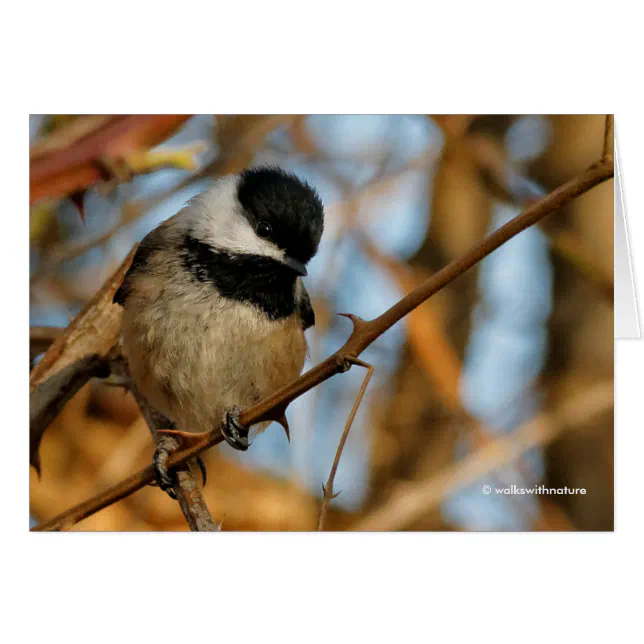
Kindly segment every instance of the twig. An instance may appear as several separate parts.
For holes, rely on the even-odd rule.
[[[333,376],[344,371],[348,359],[355,358],[387,330],[423,302],[460,276],[513,237],[559,209],[573,199],[613,176],[613,164],[600,161],[576,177],[567,182],[484,239],[459,259],[450,263],[378,317],[368,322],[350,315],[354,328],[347,342],[336,352],[291,383],[247,410],[240,415],[240,422],[247,427],[262,421],[281,419],[292,401]],[[155,478],[154,468],[150,465],[101,494],[35,527],[34,530],[58,529],[68,521],[74,523],[119,500],[143,487]],[[174,433],[183,440],[182,447],[169,458],[168,466],[173,467],[186,462],[205,450],[223,441],[219,426],[210,432],[199,434]]]
[[[221,531],[221,526],[223,522],[218,523],[214,520],[209,511],[201,491],[198,486],[191,471],[180,467],[176,472],[176,476],[177,482],[175,486],[175,490],[180,507],[187,521],[191,531],[210,531],[217,532]]]
[[[609,409],[613,404],[613,382],[597,385],[565,403],[551,414],[540,414],[509,435],[497,439],[427,480],[414,484],[402,484],[386,503],[353,526],[353,530],[370,531],[389,531],[402,529],[412,524],[440,504],[442,500],[461,488],[510,463],[532,448],[549,443],[566,430],[578,427],[594,416]]]
[[[437,391],[444,405],[452,412],[462,416],[466,413],[461,403],[459,385],[462,368],[457,355],[443,328],[443,325],[431,302],[426,302],[409,314],[407,322],[407,340],[424,372]],[[355,235],[362,249],[373,262],[388,272],[404,292],[409,292],[421,284],[427,277],[427,273],[418,269],[413,269],[408,265],[382,252],[365,233]]]
[[[331,500],[338,496],[333,492],[333,488],[335,477],[341,456],[350,430],[358,409],[361,403],[374,370],[374,366],[355,358],[350,358],[347,362],[366,368],[367,372],[350,413],[338,446],[338,447],[326,485],[323,485],[323,489],[324,495],[319,514],[317,528],[318,532],[323,530],[328,506]]]

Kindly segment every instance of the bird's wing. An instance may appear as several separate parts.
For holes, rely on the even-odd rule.
[[[150,256],[154,251],[156,247],[152,236],[148,235],[142,240],[137,249],[129,269],[125,275],[121,285],[114,295],[112,302],[123,306],[131,290],[131,282],[132,278],[145,264]]]
[[[298,312],[302,324],[303,330],[305,330],[315,325],[315,315],[308,292],[302,282],[302,288],[301,295],[297,302]]]

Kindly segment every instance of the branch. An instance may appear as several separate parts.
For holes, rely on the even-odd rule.
[[[366,368],[367,372],[364,379],[349,416],[342,435],[339,444],[326,485],[323,485],[324,498],[320,509],[317,527],[317,531],[322,531],[324,527],[324,523],[329,503],[332,499],[338,497],[333,492],[333,488],[335,477],[346,441],[354,419],[358,409],[361,403],[374,370],[374,366],[357,359],[351,359],[347,362]]]
[[[436,390],[445,407],[460,416],[466,415],[461,403],[459,388],[462,367],[456,353],[443,328],[443,324],[430,301],[410,312],[407,321],[407,340],[424,372]],[[427,279],[427,272],[414,268],[382,252],[365,233],[356,236],[361,248],[371,260],[386,271],[398,284],[404,293],[411,291]]]
[[[122,313],[121,307],[112,303],[112,299],[131,263],[135,250],[133,249],[117,270],[73,321],[60,337],[53,342],[41,360],[30,373],[30,462],[40,474],[39,447],[43,433],[65,404],[90,378],[102,374],[107,375],[107,362],[115,355]]]
[[[280,419],[291,402],[333,376],[344,371],[347,361],[356,357],[385,332],[423,302],[449,284],[513,237],[556,211],[573,199],[613,176],[613,164],[600,161],[561,186],[477,244],[460,259],[450,263],[374,320],[365,321],[353,316],[354,329],[346,343],[336,352],[291,383],[241,414],[240,422],[247,427],[263,421]],[[76,523],[82,519],[140,489],[155,478],[154,468],[150,465],[101,494],[35,527],[34,530],[57,530],[67,522]],[[219,426],[212,431],[200,434],[170,433],[182,440],[181,448],[170,457],[168,466],[173,467],[186,462],[205,450],[223,441]]]
[[[509,435],[497,439],[427,480],[414,484],[402,484],[388,501],[352,527],[355,531],[392,531],[406,528],[435,508],[448,496],[467,485],[480,480],[486,475],[512,462],[531,449],[551,442],[565,431],[578,428],[594,416],[611,408],[613,401],[614,386],[612,382],[598,384],[567,402],[551,414],[540,414]]]

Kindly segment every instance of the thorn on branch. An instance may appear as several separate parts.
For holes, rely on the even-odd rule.
[[[85,196],[87,191],[85,189],[81,189],[70,194],[69,198],[77,209],[80,218],[83,223],[85,223]]]
[[[284,430],[288,441],[290,445],[290,429],[288,421],[285,413],[286,405],[280,406],[271,412],[267,413],[265,417],[266,420],[271,420],[280,424]]]
[[[290,445],[290,429],[286,414],[286,410],[288,406],[289,402],[283,402],[270,409],[259,417],[252,420],[252,423],[247,421],[243,418],[244,412],[240,417],[240,422],[245,426],[249,426],[263,420],[276,422],[280,424],[285,431],[287,439]]]
[[[332,489],[330,488],[327,496],[327,489],[324,483],[321,485],[324,497],[328,497],[331,501],[332,500],[336,498],[341,494],[342,490],[338,491],[337,493],[333,493]]]
[[[348,318],[352,322],[353,326],[354,332],[358,331],[368,323],[363,319],[353,314],[343,313],[337,313],[337,315]]]

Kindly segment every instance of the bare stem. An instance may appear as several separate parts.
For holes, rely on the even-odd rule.
[[[333,491],[335,477],[347,438],[358,409],[361,403],[374,370],[373,366],[358,359],[350,358],[347,362],[366,368],[367,372],[364,379],[349,416],[339,443],[338,447],[326,485],[323,485],[324,496],[319,514],[317,528],[318,532],[323,530],[328,506],[331,500],[337,496]]]

